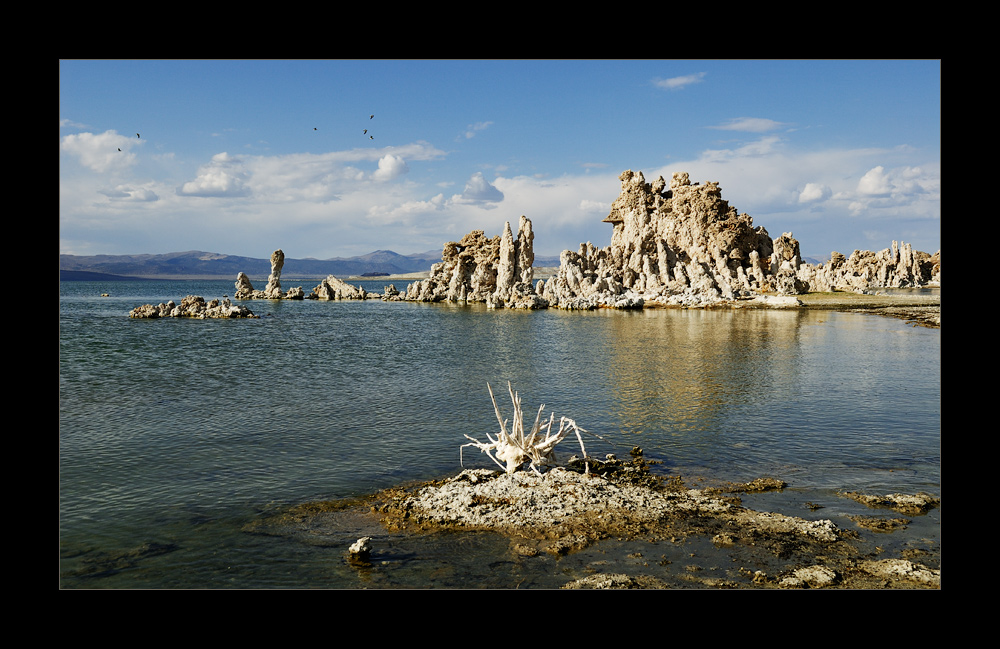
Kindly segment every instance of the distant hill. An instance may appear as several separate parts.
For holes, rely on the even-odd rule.
[[[244,272],[252,279],[266,278],[270,272],[270,260],[200,251],[189,251],[163,254],[113,255],[78,256],[74,255],[60,255],[60,280],[67,281],[86,279],[141,278],[225,278],[235,280],[239,272]],[[311,278],[319,279],[331,274],[339,277],[372,273],[404,274],[429,270],[432,264],[441,261],[441,251],[403,255],[387,250],[379,250],[361,256],[323,260],[286,258],[282,270],[282,279]]]

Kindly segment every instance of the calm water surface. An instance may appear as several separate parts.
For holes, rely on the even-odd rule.
[[[234,292],[233,281],[62,282],[60,288],[60,586],[64,588],[558,587],[589,555],[521,562],[510,560],[506,540],[490,534],[454,534],[419,540],[393,536],[347,517],[335,528],[305,539],[256,535],[240,531],[248,523],[285,505],[361,495],[412,480],[438,478],[459,471],[459,445],[497,428],[486,384],[491,383],[508,418],[507,381],[520,393],[527,414],[546,403],[546,412],[568,416],[603,439],[585,438],[590,454],[619,453],[638,445],[661,473],[697,479],[744,481],[771,474],[792,485],[780,499],[824,501],[817,518],[841,515],[856,505],[834,495],[837,490],[881,493],[926,491],[940,496],[940,330],[913,327],[898,319],[824,311],[740,311],[666,310],[585,312],[492,310],[479,306],[390,302],[246,301],[261,320],[131,320],[130,308],[196,294],[209,299]],[[378,538],[380,569],[360,572],[344,563],[344,549],[362,534]],[[464,450],[465,467],[495,467],[475,449]],[[922,522],[939,539],[939,517]],[[365,282],[366,288],[381,292],[382,282]]]

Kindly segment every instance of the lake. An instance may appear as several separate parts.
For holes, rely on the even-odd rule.
[[[489,533],[442,534],[416,538],[387,533],[365,518],[345,516],[335,527],[292,536],[248,534],[247,524],[290,505],[360,496],[407,482],[445,477],[460,471],[460,445],[498,429],[486,383],[492,386],[505,417],[511,416],[507,382],[521,395],[527,419],[544,402],[547,413],[570,417],[594,435],[584,439],[591,456],[642,448],[656,472],[695,481],[747,481],[770,475],[790,484],[783,492],[750,498],[745,504],[850,525],[844,517],[866,509],[836,492],[941,494],[941,330],[914,327],[898,319],[830,311],[653,309],[634,311],[491,310],[479,305],[368,301],[244,301],[260,320],[129,319],[131,308],[197,295],[210,299],[234,294],[234,281],[61,282],[60,286],[59,387],[60,588],[555,588],[603,561],[626,562],[636,551],[616,539],[578,555],[512,560],[506,539]],[[914,521],[909,534],[894,543],[940,548],[939,509]],[[361,535],[374,536],[378,562],[368,571],[346,563],[346,548]],[[465,448],[464,468],[496,468],[487,456]],[[580,450],[574,439],[556,448],[562,458]],[[725,571],[725,557],[715,556],[704,568]],[[385,282],[355,282],[381,294]],[[824,506],[813,513],[803,507],[806,501]],[[646,546],[645,553],[681,550]],[[319,281],[300,283],[308,293]],[[635,569],[656,572],[656,563]]]

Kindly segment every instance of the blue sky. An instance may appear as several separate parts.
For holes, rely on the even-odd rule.
[[[279,247],[291,258],[349,257],[385,248],[403,254],[437,250],[475,228],[496,236],[509,220],[515,232],[521,214],[532,220],[536,255],[556,255],[587,241],[603,247],[610,243],[611,225],[601,222],[620,190],[619,174],[626,169],[643,172],[647,180],[685,170],[694,182],[719,181],[724,199],[775,237],[791,231],[807,257],[888,248],[894,239],[930,253],[940,249],[941,63],[936,60],[153,60],[65,60],[59,62],[60,174],[60,253],[80,255],[162,253],[196,250],[263,258]]]

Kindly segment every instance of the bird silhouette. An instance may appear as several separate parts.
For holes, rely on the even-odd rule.
[[[121,152],[121,150],[122,149],[118,148],[118,151]]]
[[[373,115],[374,114],[370,115],[370,119],[371,119],[375,116]]]
[[[138,132],[137,134],[137,138],[140,138],[140,134]]]
[[[367,134],[367,129],[364,129],[363,134]]]
[[[319,130],[315,127],[314,126],[314,131],[317,130]]]
[[[373,140],[373,136],[369,136],[369,138]]]

